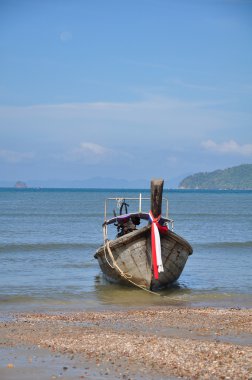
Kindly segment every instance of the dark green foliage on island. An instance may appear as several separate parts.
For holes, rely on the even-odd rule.
[[[179,183],[179,188],[184,189],[222,189],[229,190],[227,189],[236,190],[243,190],[252,189],[252,164],[244,164],[239,166],[229,168],[222,170],[218,170],[211,172],[205,172],[197,173],[193,175],[187,177]]]

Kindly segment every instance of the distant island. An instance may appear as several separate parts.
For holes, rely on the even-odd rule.
[[[27,187],[26,183],[21,181],[18,181],[16,182],[14,187],[17,188],[21,189],[22,187],[22,189],[27,188]]]
[[[245,164],[229,168],[222,170],[216,170],[212,172],[202,172],[191,175],[182,180],[179,185],[179,189],[209,189],[232,190],[252,190],[252,164]]]

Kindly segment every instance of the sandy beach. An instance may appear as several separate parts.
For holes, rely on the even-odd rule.
[[[185,307],[167,307],[132,309],[114,311],[66,313],[62,312],[46,314],[28,313],[19,313],[2,319],[0,326],[1,352],[0,375],[1,380],[22,379],[109,379],[175,379],[179,378],[190,379],[252,379],[252,309],[189,308]]]

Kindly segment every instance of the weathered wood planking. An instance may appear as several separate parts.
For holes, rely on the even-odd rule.
[[[151,182],[151,210],[154,217],[157,218],[162,212],[162,197],[164,180],[160,179],[152,179]]]
[[[159,287],[163,287],[172,283],[178,279],[184,267],[188,257],[192,252],[192,248],[188,242],[171,231],[161,235],[162,258],[164,266],[164,272],[160,273],[158,280],[153,280],[152,275],[151,248],[151,241],[150,226],[146,226],[141,229],[128,234],[110,242],[110,247],[119,268],[125,273],[131,275],[130,279],[135,283],[149,289]],[[111,282],[124,283],[130,283],[122,277],[116,268],[111,268],[112,263],[106,248],[104,253],[104,246],[97,250],[95,257],[98,259],[100,266],[106,278]]]

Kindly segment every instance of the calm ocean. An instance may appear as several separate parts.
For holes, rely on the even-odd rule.
[[[5,311],[86,310],[125,307],[147,306],[172,304],[235,307],[252,307],[252,191],[165,191],[163,195],[169,198],[169,217],[175,220],[175,232],[188,240],[194,249],[177,284],[161,293],[164,297],[155,296],[137,289],[108,284],[101,275],[98,263],[93,256],[97,248],[102,242],[102,224],[104,216],[104,201],[106,197],[120,196],[133,197],[138,196],[140,191],[134,190],[33,189],[0,189],[0,310]],[[143,196],[149,196],[149,190],[141,191]]]

